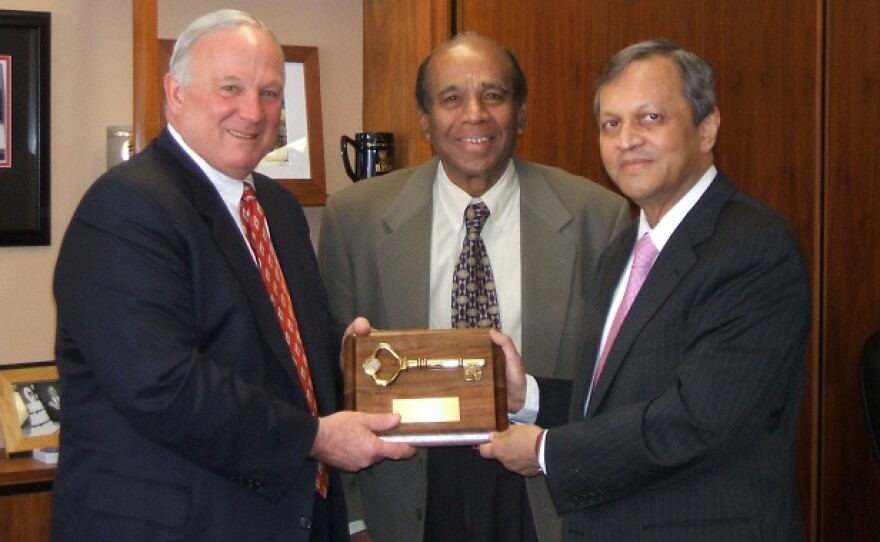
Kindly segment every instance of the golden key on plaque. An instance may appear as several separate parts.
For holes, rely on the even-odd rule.
[[[485,364],[485,360],[481,358],[443,358],[431,359],[425,358],[409,359],[404,356],[400,356],[387,342],[378,344],[372,355],[365,360],[363,364],[364,372],[373,379],[376,384],[383,387],[390,385],[397,379],[401,372],[411,369],[456,369],[460,367],[464,367],[464,380],[468,382],[478,381],[482,380],[482,368]],[[382,368],[382,363],[378,358],[379,354],[384,351],[391,355],[398,363],[395,373],[389,379],[383,379],[378,376]]]

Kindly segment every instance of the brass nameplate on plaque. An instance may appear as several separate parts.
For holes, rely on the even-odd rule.
[[[470,445],[487,441],[489,432],[504,430],[507,426],[504,360],[501,350],[492,343],[487,329],[376,331],[365,337],[348,336],[344,342],[345,409],[377,413],[396,412],[401,414],[402,420],[400,427],[381,435],[387,440],[407,442],[418,446],[451,445]]]
[[[458,397],[446,397],[442,398],[400,399],[392,399],[392,411],[401,415],[401,423],[453,422],[460,422],[460,406]]]

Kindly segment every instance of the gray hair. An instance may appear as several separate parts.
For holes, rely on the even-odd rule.
[[[193,21],[180,35],[176,41],[169,63],[169,71],[175,76],[182,86],[188,86],[190,77],[189,61],[191,56],[192,48],[199,39],[210,33],[227,28],[241,26],[249,26],[260,29],[271,35],[274,41],[278,43],[277,39],[266,24],[244,11],[229,9],[224,9],[208,13]]]
[[[431,106],[431,98],[429,94],[427,78],[429,68],[435,54],[441,50],[447,49],[457,42],[467,39],[480,39],[494,43],[492,40],[472,31],[468,31],[456,35],[450,40],[434,49],[422,62],[418,69],[415,87],[415,96],[419,109],[424,112],[430,112]],[[527,80],[525,74],[513,52],[507,48],[500,46],[509,60],[511,67],[511,92],[515,107],[522,107],[525,103],[527,96]]]
[[[678,68],[685,97],[691,105],[693,121],[696,126],[715,109],[716,105],[714,73],[710,65],[701,57],[670,40],[657,39],[644,41],[628,46],[616,54],[603,69],[597,82],[594,99],[594,116],[598,119],[600,108],[600,95],[605,86],[617,78],[630,63],[654,56],[662,56],[671,59]]]

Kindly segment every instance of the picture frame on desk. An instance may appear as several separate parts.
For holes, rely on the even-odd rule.
[[[0,184],[3,188],[3,196],[0,200],[0,246],[44,246],[50,244],[49,124],[50,120],[50,13],[42,12],[0,10]]]
[[[56,366],[51,361],[27,366],[12,366],[0,369],[0,429],[2,433],[5,452],[7,456],[40,448],[59,446],[60,422],[60,400],[59,375]]]

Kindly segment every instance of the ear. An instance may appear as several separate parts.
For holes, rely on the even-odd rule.
[[[420,130],[425,138],[430,141],[430,117],[429,113],[419,108],[418,113]]]
[[[721,121],[720,116],[720,112],[716,106],[709,115],[705,117],[697,127],[700,137],[700,150],[704,153],[710,153],[714,147]]]
[[[163,80],[167,110],[172,113],[178,113],[182,104],[182,86],[176,76],[170,72],[165,75]]]
[[[524,103],[521,107],[519,107],[516,113],[516,121],[517,133],[520,137],[523,134],[526,121],[526,107]]]

